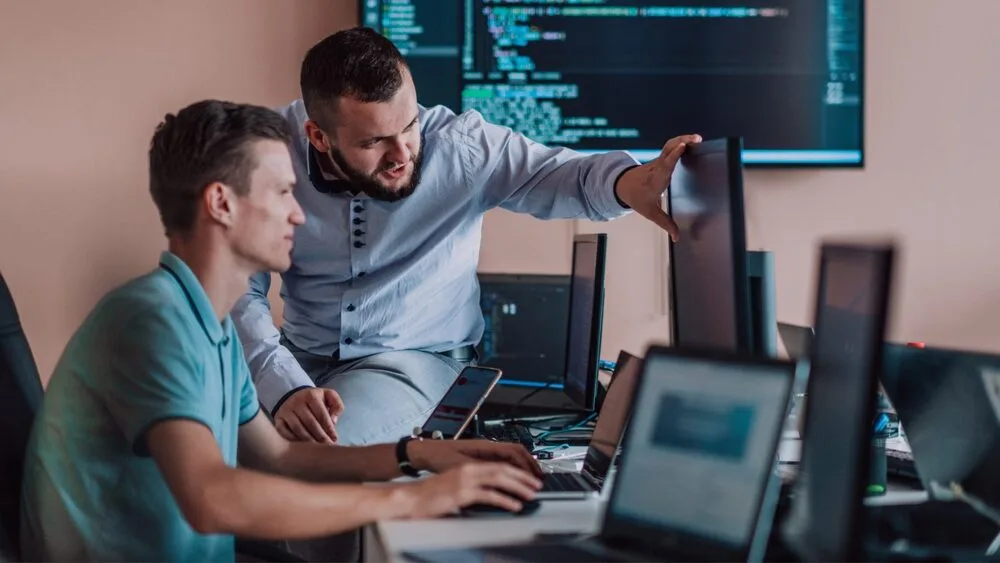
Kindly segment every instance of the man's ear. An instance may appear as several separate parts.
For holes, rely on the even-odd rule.
[[[331,148],[328,137],[314,120],[307,120],[304,125],[305,132],[309,141],[316,150],[325,154],[329,152]]]
[[[234,219],[234,204],[233,200],[235,195],[229,187],[219,182],[214,182],[204,190],[202,199],[203,205],[208,217],[227,228],[233,227]]]

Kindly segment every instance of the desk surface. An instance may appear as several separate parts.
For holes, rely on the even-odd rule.
[[[472,547],[493,544],[529,541],[540,533],[595,533],[599,530],[608,492],[614,485],[612,475],[601,498],[594,497],[586,500],[552,500],[543,502],[540,510],[531,516],[521,517],[502,516],[469,518],[453,517],[427,520],[383,521],[366,527],[363,534],[366,561],[405,561],[401,553],[411,550]],[[903,504],[925,501],[927,497],[923,491],[895,491],[890,488],[890,493],[882,497],[866,499],[868,505]],[[784,461],[798,461],[798,438],[785,434],[778,456]],[[574,448],[561,453],[577,453],[584,448]]]

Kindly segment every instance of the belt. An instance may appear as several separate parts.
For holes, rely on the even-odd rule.
[[[451,350],[433,353],[453,359],[461,363],[475,363],[478,359],[478,353],[474,345],[466,345]],[[336,362],[340,362],[340,351],[338,348],[332,355],[331,359]]]

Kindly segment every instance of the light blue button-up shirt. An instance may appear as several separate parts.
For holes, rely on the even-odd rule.
[[[413,349],[440,352],[479,342],[484,329],[476,271],[480,252],[483,214],[496,206],[542,218],[585,218],[597,221],[609,220],[627,213],[614,195],[614,184],[621,173],[638,163],[624,151],[587,156],[565,148],[549,148],[503,127],[487,123],[478,112],[471,111],[458,115],[443,107],[419,108],[423,156],[422,177],[413,195],[398,202],[385,202],[346,192],[331,192],[317,169],[304,129],[306,111],[300,99],[280,110],[297,134],[291,150],[298,180],[294,193],[305,213],[306,223],[296,229],[291,268],[282,274],[281,296],[285,303],[283,330],[290,343],[313,354],[351,359],[388,351]],[[266,300],[271,277],[263,272],[251,278],[250,291],[237,304],[232,314],[262,403],[270,412],[290,390],[314,384],[280,341]]]

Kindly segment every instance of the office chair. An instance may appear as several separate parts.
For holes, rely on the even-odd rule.
[[[0,273],[0,559],[16,560],[20,559],[19,538],[20,506],[22,474],[27,443],[34,418],[41,404],[43,392],[35,362],[21,325],[15,303],[4,279]]]

